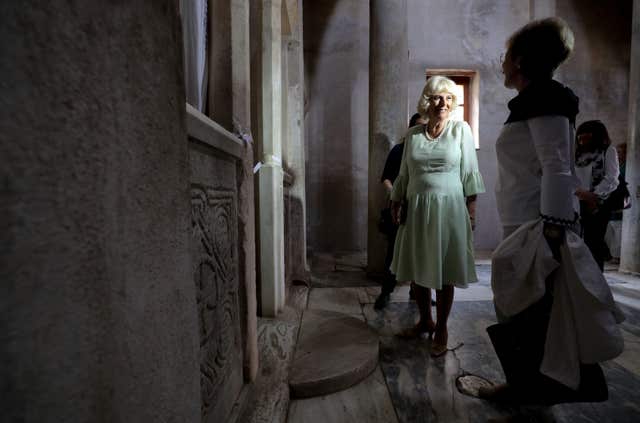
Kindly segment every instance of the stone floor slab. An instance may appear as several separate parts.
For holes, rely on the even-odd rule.
[[[400,422],[424,421],[429,422],[483,422],[489,419],[516,416],[524,421],[568,423],[581,422],[633,422],[640,413],[640,378],[632,370],[636,362],[635,357],[624,355],[612,362],[604,363],[603,368],[609,387],[609,400],[603,403],[585,404],[562,404],[551,407],[504,407],[460,394],[455,387],[455,378],[462,374],[475,374],[496,383],[504,383],[504,375],[486,333],[486,327],[495,322],[493,304],[489,301],[454,302],[449,323],[450,346],[463,341],[463,346],[435,360],[429,356],[430,341],[425,338],[414,340],[400,339],[392,335],[418,318],[415,304],[392,303],[381,312],[365,306],[364,311],[368,323],[379,333],[381,344],[380,366],[384,374]],[[635,335],[627,333],[626,338],[634,343]],[[628,345],[629,354],[633,354],[634,345]],[[631,320],[636,323],[635,313]]]
[[[365,322],[351,316],[325,310],[307,309],[303,315],[299,338],[290,373],[289,382],[292,397],[303,398],[327,394],[347,388],[366,378],[376,368],[379,352],[377,335],[369,328]]]
[[[340,289],[318,293],[318,303],[340,310],[354,311],[353,305],[357,299],[367,323],[377,334],[380,344],[380,367],[385,383],[375,386],[385,388],[395,411],[393,422],[484,422],[492,418],[516,418],[510,421],[577,423],[635,422],[640,414],[640,378],[638,369],[640,352],[640,278],[613,272],[604,273],[616,299],[627,318],[621,325],[625,338],[625,352],[618,358],[602,365],[609,388],[609,400],[601,403],[562,404],[551,407],[505,407],[461,394],[455,386],[455,377],[465,374],[474,374],[496,383],[504,383],[504,375],[486,332],[486,327],[496,322],[490,285],[491,270],[487,254],[476,267],[479,281],[465,290],[457,289],[449,323],[449,346],[463,342],[463,346],[435,360],[429,356],[430,342],[428,338],[408,341],[393,336],[401,329],[412,325],[418,318],[416,304],[408,301],[408,285],[400,284],[391,296],[391,303],[382,311],[373,310],[373,303],[380,289],[378,284],[365,285],[366,275],[354,272],[325,272],[324,276],[330,285],[338,287],[346,282],[339,275],[348,275],[348,286],[362,286],[351,292]],[[289,417],[291,422],[307,421],[338,422],[380,421],[379,413],[363,414],[368,406],[377,408],[379,395],[366,381],[336,394],[304,401],[293,401]],[[371,392],[371,401],[359,398],[355,392],[364,387]]]
[[[398,421],[387,389],[385,380],[379,367],[360,383],[345,390],[324,396],[305,399],[291,400],[287,423],[394,423]]]
[[[352,315],[357,314],[362,314],[360,298],[361,300],[361,295],[360,288],[313,288],[309,294],[308,309],[320,309]]]

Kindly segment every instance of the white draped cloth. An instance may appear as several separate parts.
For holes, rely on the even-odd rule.
[[[578,235],[568,229],[564,243],[560,246],[561,262],[556,261],[543,235],[543,223],[540,218],[523,224],[497,247],[492,257],[492,286],[495,304],[498,310],[509,318],[519,313],[542,298],[546,290],[546,279],[552,277],[553,301],[544,350],[543,360],[540,369],[541,373],[573,389],[577,389],[580,382],[580,363],[596,363],[615,358],[624,350],[623,338],[617,324],[624,320],[624,316],[614,302],[610,288],[587,247]]]
[[[207,0],[180,0],[180,7],[184,50],[184,69],[186,101],[199,111],[204,112],[207,93],[207,81],[208,77],[207,62]]]

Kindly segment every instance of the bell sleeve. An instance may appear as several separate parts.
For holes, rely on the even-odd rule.
[[[460,163],[460,176],[463,187],[464,195],[466,197],[480,193],[485,193],[485,188],[484,183],[478,167],[478,163],[473,136],[470,126],[466,122],[462,122],[461,160]]]
[[[559,115],[537,117],[527,120],[537,157],[540,163],[542,171],[541,182],[540,214],[544,221],[561,225],[570,225],[575,222],[577,216],[574,209],[574,193],[577,186],[577,180],[572,170],[574,158],[573,151],[573,131],[567,118]]]

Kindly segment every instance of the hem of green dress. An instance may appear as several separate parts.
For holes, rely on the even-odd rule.
[[[469,284],[476,283],[478,282],[477,278],[476,280],[471,280],[464,282],[444,282],[439,286],[430,285],[425,282],[417,281],[412,281],[420,286],[425,288],[436,289],[438,290],[447,285],[451,285],[457,288],[463,289],[467,289],[469,286]],[[403,282],[407,282],[410,280],[402,281]],[[400,282],[400,279],[397,280]]]

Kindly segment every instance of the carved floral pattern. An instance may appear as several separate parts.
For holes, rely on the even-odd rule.
[[[200,334],[200,364],[201,372],[202,416],[204,421],[210,408],[214,406],[224,390],[225,382],[237,355],[242,353],[239,327],[240,323],[238,303],[237,208],[235,192],[193,185],[191,191],[192,217],[192,256],[194,260],[194,276],[197,292],[198,318]]]

